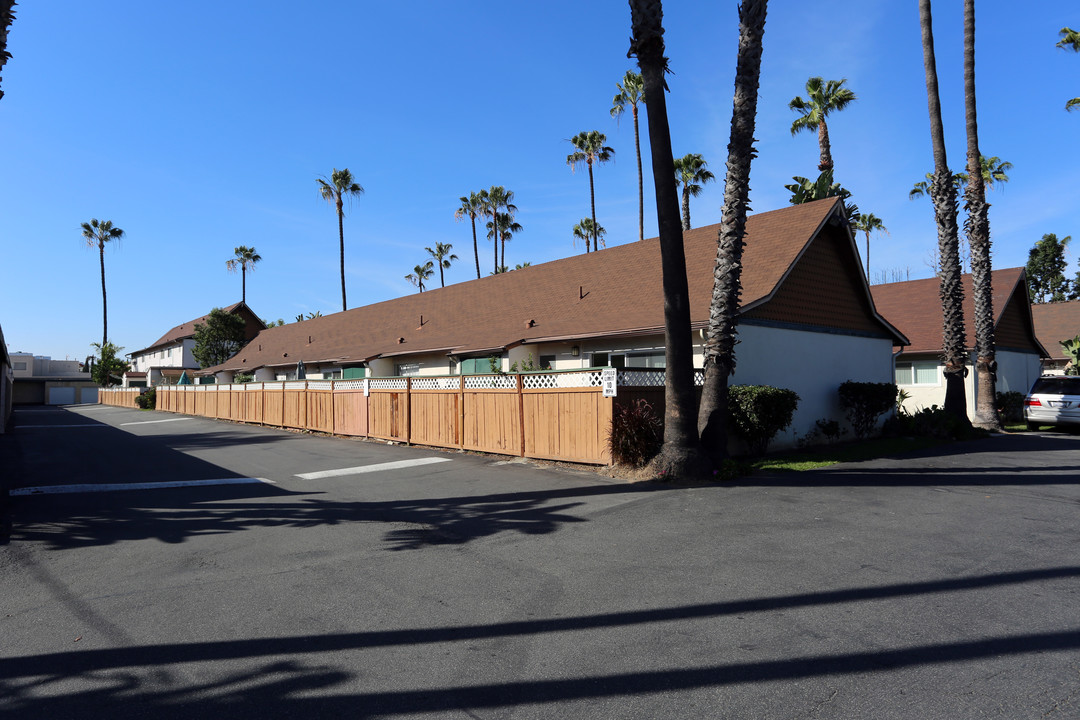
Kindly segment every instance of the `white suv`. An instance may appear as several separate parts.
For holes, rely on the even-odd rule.
[[[1033,430],[1042,425],[1056,426],[1061,425],[1073,425],[1080,426],[1080,376],[1041,376],[1034,384],[1024,401],[1024,414],[1028,429]]]

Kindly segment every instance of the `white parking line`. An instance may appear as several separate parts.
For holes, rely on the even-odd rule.
[[[363,466],[299,474],[295,476],[307,480],[384,471],[445,462],[449,462],[450,458],[436,458],[432,457],[383,463]]]
[[[175,418],[158,420],[121,423],[119,426],[123,426],[140,425],[173,422],[190,420],[195,418],[182,417],[184,418]]]
[[[223,478],[217,479],[186,481],[172,481],[135,483],[93,484],[42,486],[11,489],[9,494],[13,496],[106,492],[193,487],[221,485],[230,485],[263,483],[275,485],[273,481],[262,478]]]

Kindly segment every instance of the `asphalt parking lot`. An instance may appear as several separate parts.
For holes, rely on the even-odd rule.
[[[547,718],[1072,718],[1080,714],[1080,436],[1050,433],[995,437],[910,456],[709,487],[638,485],[493,457],[314,436],[202,419],[100,406],[18,409],[14,432],[0,438],[11,535],[0,549],[0,718],[348,717]]]

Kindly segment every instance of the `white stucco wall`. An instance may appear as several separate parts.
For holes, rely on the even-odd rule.
[[[998,369],[995,388],[997,392],[1020,392],[1026,394],[1041,373],[1041,365],[1039,357],[1035,354],[1004,350],[997,350],[996,355]],[[944,404],[945,390],[942,365],[937,368],[938,381],[937,385],[899,385],[898,387],[912,396],[904,402],[904,409],[910,413],[936,405],[941,408]],[[977,374],[975,370],[976,357],[973,351],[968,358],[969,373],[965,379],[966,404],[969,418],[974,419],[977,394]],[[903,355],[898,360],[903,361]]]

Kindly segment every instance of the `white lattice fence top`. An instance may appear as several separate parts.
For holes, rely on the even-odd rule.
[[[704,370],[694,370],[694,385],[700,387],[704,385]]]
[[[516,377],[511,375],[470,375],[465,377],[465,389],[516,389],[517,385]]]
[[[285,381],[283,384],[283,388],[287,390],[291,390],[304,389],[308,381],[298,380],[296,381]]]
[[[362,380],[351,380],[337,381],[333,384],[335,389],[350,390],[363,389],[364,385],[364,381]]]
[[[570,388],[597,387],[601,386],[601,372],[596,370],[581,372],[568,372],[545,374],[531,374],[523,376],[523,388],[528,389],[547,389]]]
[[[665,387],[666,370],[620,370],[618,374],[618,386],[623,387]],[[693,375],[694,385],[700,387],[704,385],[704,371],[696,368]]]
[[[375,390],[405,390],[407,387],[407,378],[375,378],[370,380],[370,389]]]
[[[460,386],[460,381],[459,377],[414,377],[411,384],[412,390],[457,390]]]
[[[333,385],[332,381],[326,380],[315,380],[311,381],[308,381],[307,386],[309,389],[322,390],[329,390],[333,388]]]

